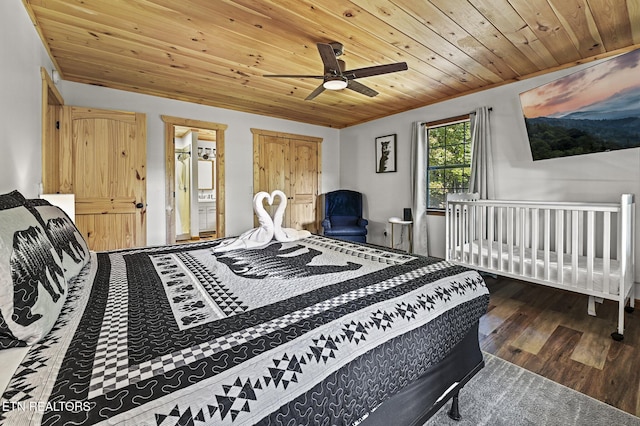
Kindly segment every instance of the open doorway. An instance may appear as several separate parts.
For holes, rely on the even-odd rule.
[[[167,207],[166,224],[167,243],[172,244],[178,241],[191,241],[203,238],[219,238],[225,236],[224,157],[224,132],[227,126],[215,123],[166,116],[162,116],[165,126],[165,180]]]

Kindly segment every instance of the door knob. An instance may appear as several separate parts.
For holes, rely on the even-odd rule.
[[[134,206],[139,209],[140,209],[144,207],[144,204],[142,203],[138,203]]]

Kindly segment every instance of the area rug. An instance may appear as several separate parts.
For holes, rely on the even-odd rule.
[[[423,426],[453,425],[458,426],[523,426],[527,425],[576,426],[608,426],[612,425],[627,426],[640,426],[640,419],[618,409],[489,354],[485,353],[486,366],[460,391],[460,411],[463,419],[455,421],[446,416],[451,404],[447,403],[437,414]]]

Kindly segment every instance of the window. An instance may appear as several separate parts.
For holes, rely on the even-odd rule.
[[[471,163],[471,137],[469,116],[465,116],[436,123],[426,123],[428,145],[427,166],[428,181],[427,198],[427,208],[441,210],[445,208],[446,198],[447,193],[468,192]]]

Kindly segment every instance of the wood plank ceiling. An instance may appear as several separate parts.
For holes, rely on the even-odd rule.
[[[529,77],[640,48],[640,1],[632,0],[284,0],[22,0],[63,79],[326,126],[342,128]],[[350,90],[326,91],[311,101],[304,100],[322,80],[289,78],[264,78],[263,74],[290,74],[321,75],[324,69],[315,43],[342,42],[347,69],[404,61],[410,70],[357,80],[379,92],[373,99]]]

